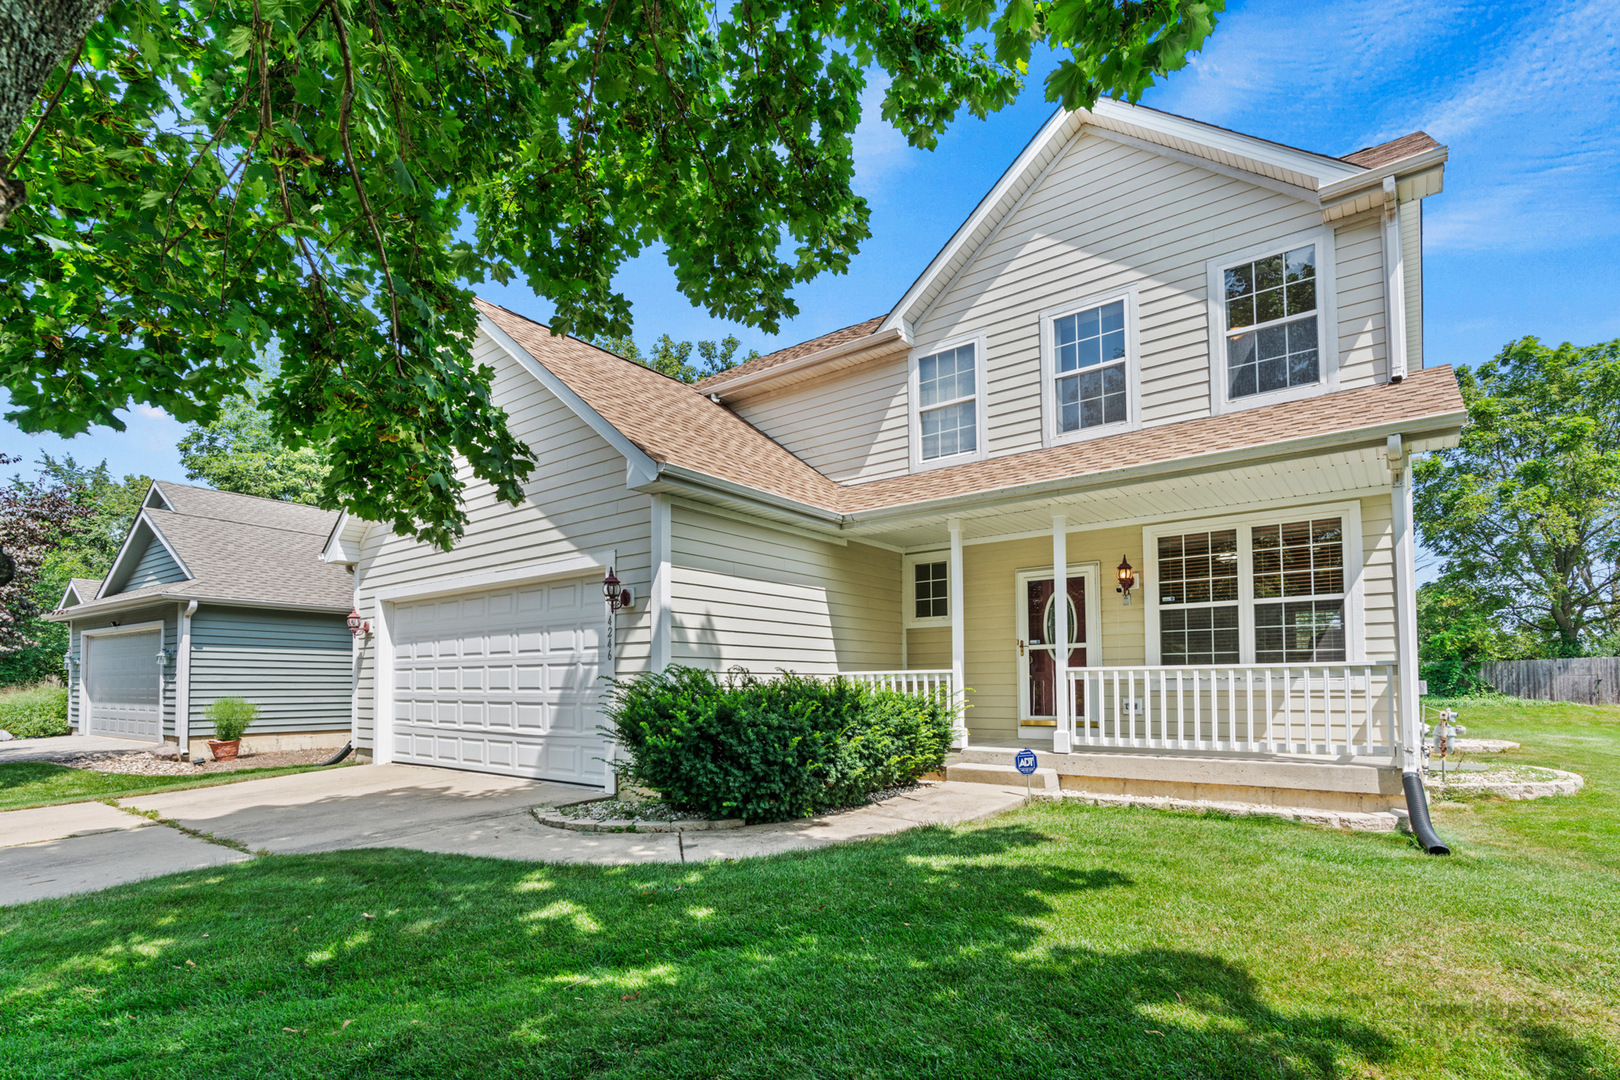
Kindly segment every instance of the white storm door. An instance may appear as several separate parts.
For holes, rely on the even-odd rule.
[[[599,729],[606,621],[598,577],[591,576],[399,604],[393,615],[392,760],[597,785],[605,783],[607,746]]]
[[[161,741],[162,667],[155,661],[161,646],[161,630],[110,634],[84,634],[81,638],[85,732],[97,735]]]

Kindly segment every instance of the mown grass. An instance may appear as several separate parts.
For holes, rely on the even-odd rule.
[[[1620,717],[1614,712],[1464,711],[1471,734],[1523,738],[1525,760],[1585,771],[1590,785],[1581,796],[1539,804],[1470,803],[1435,814],[1459,853],[1446,859],[1421,855],[1406,837],[1340,833],[1274,821],[1043,804],[970,827],[929,830],[819,852],[728,864],[627,867],[550,866],[394,851],[275,857],[0,912],[0,1077],[1044,1077],[1531,1077],[1549,1080],[1620,1076],[1620,904],[1611,816],[1620,782]]]
[[[0,763],[0,811],[55,805],[86,800],[120,798],[157,792],[209,786],[307,771],[323,767],[318,765],[299,765],[193,775],[151,776],[105,773],[42,762]]]

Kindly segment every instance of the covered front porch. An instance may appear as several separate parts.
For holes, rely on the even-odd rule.
[[[980,501],[951,513],[893,515],[861,525],[868,538],[902,550],[901,663],[897,670],[860,672],[858,677],[903,688],[945,689],[960,703],[957,748],[962,766],[1010,768],[1017,748],[1036,748],[1056,785],[1193,797],[1196,790],[1274,788],[1298,805],[1335,790],[1334,806],[1395,806],[1400,797],[1399,770],[1418,746],[1411,519],[1404,467],[1411,447],[1397,440],[1272,462],[1206,469],[1094,488]]]

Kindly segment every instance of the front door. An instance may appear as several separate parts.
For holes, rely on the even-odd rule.
[[[1018,576],[1018,603],[1020,719],[1023,726],[1048,727],[1056,725],[1056,592],[1051,572],[1025,571]],[[1088,666],[1089,631],[1095,618],[1087,599],[1094,599],[1095,570],[1070,567],[1066,592],[1069,646],[1067,666],[1072,669]],[[1083,686],[1076,686],[1070,712],[1076,722],[1086,715]]]

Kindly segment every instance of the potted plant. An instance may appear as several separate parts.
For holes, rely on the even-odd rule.
[[[230,697],[217,700],[209,705],[205,714],[214,727],[215,739],[208,742],[215,761],[233,760],[238,757],[242,735],[258,717],[258,707],[241,698]]]

